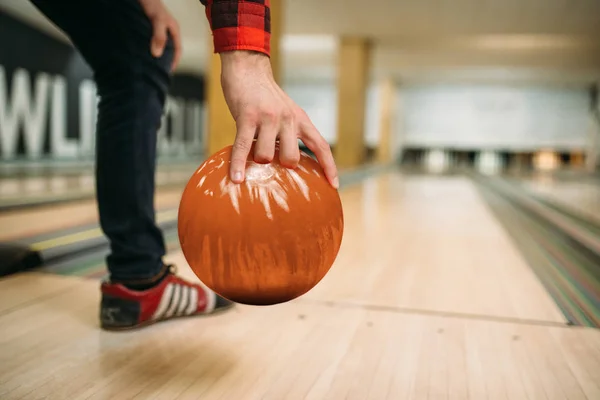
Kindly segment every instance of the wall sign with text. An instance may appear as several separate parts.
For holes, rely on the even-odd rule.
[[[90,159],[94,157],[95,143],[95,126],[97,118],[97,95],[92,72],[80,55],[70,46],[46,35],[0,11],[0,162],[18,159]],[[158,150],[159,157],[180,157],[195,156],[204,152],[204,82],[202,78],[190,75],[175,75],[167,101],[163,123],[159,133]]]

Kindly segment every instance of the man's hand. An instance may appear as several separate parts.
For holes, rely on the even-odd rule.
[[[237,124],[237,132],[233,148],[230,174],[233,182],[243,183],[246,163],[253,141],[257,137],[253,157],[254,161],[262,163],[272,162],[274,156],[276,141],[279,140],[280,163],[289,168],[296,168],[300,158],[298,139],[302,140],[315,154],[331,185],[337,188],[339,184],[336,166],[329,145],[314,126],[304,111],[287,96],[274,80],[269,57],[261,53],[246,51],[232,51],[220,53],[222,64],[221,80],[225,98],[229,108]]]
[[[175,51],[171,69],[174,70],[178,64],[181,54],[181,42],[180,31],[178,23],[168,10],[164,5],[161,0],[139,0],[139,2],[153,26],[153,35],[151,43],[151,51],[154,57],[158,57],[162,56],[167,40],[168,33],[170,33],[174,41]]]

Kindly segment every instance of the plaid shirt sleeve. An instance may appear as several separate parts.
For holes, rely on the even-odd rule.
[[[251,50],[270,55],[271,24],[270,9],[270,0],[199,0],[205,7],[205,12],[213,34],[214,53],[237,50]]]

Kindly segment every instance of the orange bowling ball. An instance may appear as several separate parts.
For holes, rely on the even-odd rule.
[[[228,178],[232,146],[228,146],[210,157],[194,173],[185,187],[180,204],[178,219],[178,234],[183,253],[192,270],[205,285],[220,295],[234,302],[252,305],[271,305],[292,300],[311,290],[328,272],[337,256],[342,240],[344,224],[342,205],[338,192],[329,184],[319,163],[302,151],[298,167],[292,170],[284,167],[279,163],[278,148],[273,163],[259,164],[249,160],[246,164],[246,175],[244,183],[236,184]]]

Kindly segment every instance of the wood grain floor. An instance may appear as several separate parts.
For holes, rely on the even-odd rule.
[[[62,229],[66,229],[86,224],[93,224],[98,222],[97,204],[95,200],[87,200],[82,202],[37,207],[32,210],[19,210],[2,213],[0,217],[0,241],[14,241],[22,238],[46,233]],[[178,207],[182,189],[176,189],[160,190],[155,197],[155,204],[158,209]]]
[[[82,198],[95,194],[95,177],[93,171],[86,169],[89,167],[82,167],[78,173],[56,170],[52,172],[48,171],[50,175],[44,174],[36,176],[19,176],[19,171],[13,171],[12,176],[0,176],[0,204],[7,205],[45,201],[49,198],[59,199],[64,198]],[[160,165],[156,171],[155,180],[157,187],[176,184],[184,186],[190,175],[194,171],[198,164],[183,164],[179,165]]]
[[[98,330],[98,281],[31,273],[0,280],[0,399],[178,399],[267,400],[500,399],[600,399],[600,331],[566,326],[559,312],[466,180],[443,178],[404,178],[398,175],[387,175],[343,191],[347,228],[341,254],[330,274],[310,294],[289,303],[270,307],[238,306],[231,312],[217,316],[166,322],[135,332],[112,333]],[[194,278],[178,253],[173,253],[168,260],[178,262],[182,274]]]
[[[475,187],[466,179],[445,177],[411,178],[390,174],[347,191],[344,195],[344,205],[347,218],[344,240],[336,265],[316,289],[307,295],[308,298],[397,307],[419,310],[560,322],[566,320],[512,243],[510,238],[480,199]]]
[[[532,192],[539,196],[557,204],[577,214],[583,218],[589,219],[593,222],[600,224],[600,184],[590,181],[579,182],[559,181],[550,177],[539,176],[534,179],[525,180],[520,183]]]

